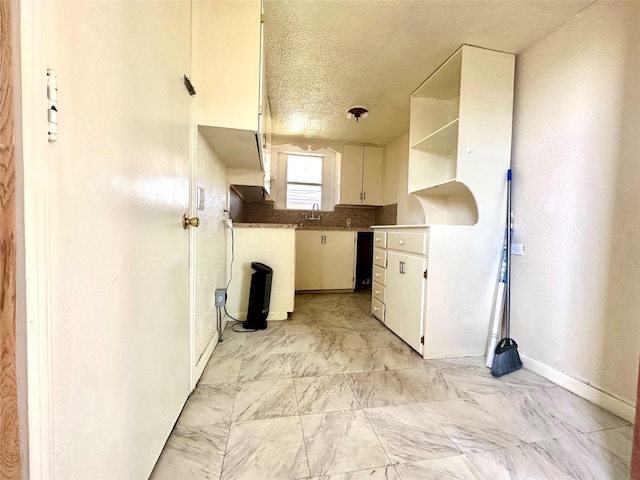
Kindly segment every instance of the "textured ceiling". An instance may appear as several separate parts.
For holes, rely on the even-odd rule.
[[[265,8],[265,51],[268,94],[273,120],[273,134],[325,141],[363,143],[384,145],[409,129],[409,95],[463,43],[517,54],[549,33],[593,2],[587,1],[370,1],[363,0],[335,1],[297,0],[293,1],[267,0]],[[357,123],[346,118],[346,112],[351,105],[365,105],[370,111],[369,117]]]

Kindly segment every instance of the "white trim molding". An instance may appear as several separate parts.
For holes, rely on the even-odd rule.
[[[522,353],[520,355],[524,367],[533,372],[568,390],[577,395],[611,412],[629,422],[633,423],[635,418],[635,407],[616,397],[610,393],[606,392],[544,364]]]
[[[195,373],[194,386],[192,389],[194,389],[203,373],[210,358],[213,352],[219,341],[219,335],[218,331],[216,331],[201,356],[198,360],[195,367]]]

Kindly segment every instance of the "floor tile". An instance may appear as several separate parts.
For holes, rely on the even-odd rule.
[[[232,417],[233,422],[239,421],[243,421],[298,415],[296,399],[292,379],[282,379],[278,380],[269,380],[239,383],[233,410]]]
[[[614,454],[629,466],[632,455],[633,435],[633,426],[628,426],[616,428],[594,432],[586,435],[587,437]]]
[[[233,383],[237,382],[242,361],[240,358],[226,357],[211,357],[199,381],[199,385],[229,383]]]
[[[529,391],[529,395],[539,403],[541,407],[553,413],[567,423],[573,426],[583,432],[587,432],[629,425],[629,422],[622,419],[594,404],[560,387],[553,387]]]
[[[378,467],[362,470],[318,477],[314,477],[310,480],[400,480],[393,466],[386,466],[384,467]]]
[[[358,332],[365,342],[368,348],[400,347],[404,347],[407,345],[390,331],[386,329],[386,330]]]
[[[315,321],[312,323],[304,323],[298,322],[285,325],[285,335],[292,335],[315,334],[320,334],[320,329]]]
[[[321,336],[321,343],[324,350],[329,350],[333,351],[338,350],[349,350],[366,348],[366,344],[362,337],[355,332],[341,332],[339,333],[326,333]]]
[[[277,344],[275,344],[269,349],[269,353],[304,353],[312,351],[316,351],[327,350],[323,344],[321,335],[307,334],[302,334],[300,335],[284,335]]]
[[[524,368],[498,378],[498,379],[516,390],[546,388],[555,386],[555,384],[544,378]]]
[[[417,403],[417,401],[402,383],[394,371],[383,371],[381,372],[355,373],[346,375],[347,380],[363,408]]]
[[[395,465],[401,480],[485,480],[485,478],[473,465],[465,455],[458,455],[413,463]]]
[[[378,349],[379,358],[383,361],[388,370],[394,370],[405,369],[422,366],[425,363],[423,358],[416,352],[408,346],[404,346],[400,348],[396,347],[387,347]]]
[[[365,349],[343,350],[332,350],[333,357],[344,367],[343,370],[346,373],[357,373],[379,371],[387,370],[385,363],[379,355],[379,349],[374,349],[369,348]]]
[[[220,476],[229,428],[228,424],[210,425],[198,427],[191,427],[184,429],[174,429],[165,446],[158,460],[150,477],[151,480],[176,480],[186,478],[195,480],[216,479]]]
[[[296,378],[293,380],[298,404],[298,408],[301,415],[308,414],[353,409],[359,408],[359,404],[344,376],[345,375],[331,375],[329,376]]]
[[[428,360],[428,363],[444,374],[445,377],[460,389],[469,393],[490,394],[498,392],[508,393],[515,391],[510,385],[491,375],[490,370],[484,364],[481,357],[465,357],[467,358],[438,360]]]
[[[384,466],[390,463],[366,417],[362,410],[346,410],[348,411],[333,412],[311,415],[306,415],[301,417],[309,466],[312,475],[317,476],[333,474]]]
[[[305,453],[300,417],[299,416],[251,421],[231,424],[226,454],[224,460],[222,475],[223,480],[292,479],[309,477],[309,471]]]
[[[576,431],[556,417],[545,412],[524,393],[503,394],[499,393],[491,395],[480,395],[472,400],[457,400],[427,403],[425,406],[457,446],[465,453],[470,453],[569,435]]]
[[[288,356],[283,354],[261,354],[259,355],[245,356],[242,361],[239,374],[238,381],[240,382],[287,378],[291,378],[292,375]]]
[[[626,463],[612,453],[591,440],[584,433],[560,438],[542,441],[526,445],[481,453],[468,456],[472,462],[485,477],[493,479],[536,479],[540,478],[549,479],[614,480],[627,480],[629,475],[629,468]]]
[[[366,409],[365,413],[372,425],[389,458],[393,464],[413,462],[460,454],[459,450],[434,420],[424,405],[420,404],[406,405]]]
[[[178,428],[215,424],[229,424],[236,395],[237,387],[236,383],[228,384],[204,385],[199,385],[189,397],[181,413],[176,425]]]
[[[293,377],[313,377],[330,375],[343,373],[343,366],[335,360],[329,351],[321,351],[319,352],[297,353],[289,354],[289,359]]]
[[[396,373],[402,383],[416,399],[419,402],[423,403],[437,401],[463,399],[463,398],[470,399],[469,395],[450,381],[440,372],[433,367],[423,366],[418,368],[399,370]]]
[[[223,336],[223,340],[216,345],[212,353],[212,357],[224,357],[241,358],[244,354],[244,347],[246,340],[246,336],[237,334],[233,335],[227,335],[226,332]]]

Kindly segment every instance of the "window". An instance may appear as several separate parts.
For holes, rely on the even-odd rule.
[[[322,203],[322,195],[323,157],[314,155],[304,155],[286,154],[286,178],[287,182],[286,191],[286,209],[312,209],[315,204],[319,208]]]
[[[335,172],[341,155],[332,147],[305,148],[290,143],[272,148],[272,159],[277,159],[275,164],[271,195],[275,202],[274,209],[285,209],[310,211],[316,203],[321,211],[333,211],[335,203],[335,195],[337,178]]]

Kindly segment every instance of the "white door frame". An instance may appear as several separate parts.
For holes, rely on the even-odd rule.
[[[18,285],[18,321],[26,321],[27,342],[28,426],[29,477],[34,478],[54,478],[52,390],[51,359],[51,301],[50,278],[51,262],[48,237],[50,218],[48,188],[49,170],[45,154],[47,142],[46,103],[46,73],[44,35],[44,2],[34,2],[23,0],[14,6],[20,11],[14,20],[19,22],[18,42],[14,51],[20,59],[20,72],[15,72],[14,86],[19,103],[15,105],[16,154],[18,207],[17,216],[19,278],[24,278],[24,283]]]

